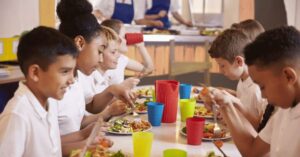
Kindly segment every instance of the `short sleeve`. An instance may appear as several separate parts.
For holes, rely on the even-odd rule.
[[[2,115],[0,122],[1,131],[0,132],[0,152],[1,156],[12,157],[18,157],[22,156],[25,150],[26,142],[26,134],[27,132],[25,119],[15,114],[8,114],[6,115]]]
[[[102,12],[101,13],[106,17],[109,17],[109,19],[112,15],[114,11],[114,5],[115,1],[113,0],[102,0],[97,4],[95,5],[94,10],[98,10]]]

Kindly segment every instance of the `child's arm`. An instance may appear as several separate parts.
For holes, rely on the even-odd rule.
[[[128,69],[134,71],[139,72],[143,74],[143,76],[148,75],[152,73],[154,69],[154,67],[152,59],[147,50],[144,44],[145,43],[138,43],[140,44],[136,44],[137,48],[138,48],[143,60],[143,64],[140,63],[134,60],[130,59],[126,67],[126,69]]]
[[[231,94],[231,95],[236,96],[237,96],[236,91],[228,88],[222,87],[217,87],[217,89],[224,90]]]
[[[172,13],[173,17],[180,23],[185,25],[191,27],[193,26],[191,21],[188,21],[183,18],[177,11],[173,12]]]
[[[132,94],[131,89],[128,88],[123,85],[113,84],[108,87],[102,92],[94,96],[92,102],[86,105],[87,112],[88,111],[92,113],[98,113],[104,110],[107,105],[112,101],[114,97],[116,97],[121,100],[133,106],[133,100],[135,97],[133,93]]]
[[[165,10],[160,10],[160,12],[158,14],[144,15],[144,18],[148,20],[154,20],[165,17],[166,15],[167,17],[167,11]]]
[[[258,136],[254,137],[248,129],[250,129],[243,123],[248,120],[235,108],[236,104],[240,103],[240,101],[239,100],[228,93],[224,91],[220,91],[218,90],[214,92],[214,99],[219,106],[220,104],[220,111],[230,131],[233,140],[242,155],[243,156],[247,157],[251,157],[262,156],[268,152],[269,152],[270,146],[269,144],[265,142]]]

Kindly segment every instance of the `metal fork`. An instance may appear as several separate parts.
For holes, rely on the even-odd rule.
[[[213,143],[218,149],[221,153],[222,153],[223,157],[228,157],[223,150],[219,147],[217,145],[215,142],[215,141],[214,139]]]
[[[217,122],[217,117],[216,106],[214,103],[212,106],[213,113],[214,123],[214,127],[213,131],[215,136],[217,135],[217,136],[221,133],[221,129],[218,123]]]

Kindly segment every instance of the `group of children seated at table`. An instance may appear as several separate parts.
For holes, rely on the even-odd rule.
[[[73,149],[83,149],[95,123],[100,117],[106,120],[126,112],[126,108],[133,104],[134,95],[130,90],[139,83],[138,77],[132,77],[124,80],[124,70],[128,69],[138,72],[140,76],[149,75],[153,69],[153,63],[143,43],[136,45],[144,61],[144,65],[123,55],[127,50],[124,27],[121,21],[115,20],[106,20],[100,25],[92,13],[92,5],[86,0],[61,0],[57,7],[57,14],[62,22],[57,30],[46,27],[40,26],[21,37],[18,47],[17,58],[25,77],[25,81],[20,81],[19,86],[14,96],[8,103],[4,111],[0,116],[0,155],[13,157],[68,156]],[[298,104],[300,100],[300,32],[293,27],[282,27],[264,32],[263,28],[256,20],[247,20],[240,23],[234,24],[215,39],[208,52],[217,62],[222,73],[231,80],[239,80],[236,91],[223,88],[214,89],[210,95],[214,103],[218,104],[218,108],[230,131],[234,142],[243,156],[285,156],[296,157],[300,148],[300,137],[297,133],[300,120],[300,108]],[[91,147],[98,145],[100,140],[106,139],[104,135],[99,135],[93,141]],[[212,103],[206,103],[207,108],[210,108]]]

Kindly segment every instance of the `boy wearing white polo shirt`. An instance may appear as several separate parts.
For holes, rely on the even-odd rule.
[[[249,67],[249,73],[251,77],[259,86],[261,88],[262,94],[271,104],[279,108],[276,114],[273,115],[263,130],[255,137],[251,136],[241,122],[236,120],[238,116],[239,112],[234,109],[234,105],[241,103],[224,91],[216,93],[214,98],[221,107],[221,112],[231,132],[234,141],[242,155],[246,157],[255,157],[262,156],[269,152],[271,157],[281,157],[285,156],[290,157],[298,157],[300,148],[300,134],[298,133],[300,129],[300,82],[299,78],[300,74],[300,32],[293,27],[281,27],[276,29],[270,30],[260,35],[250,44],[245,49],[245,56],[246,62]]]
[[[0,152],[1,156],[12,157],[39,157],[43,156],[54,157],[58,157],[62,156],[60,135],[59,131],[57,115],[57,104],[56,100],[47,98],[62,99],[66,90],[73,82],[74,78],[73,74],[76,62],[76,57],[78,53],[77,49],[72,41],[68,38],[54,29],[40,26],[34,29],[22,37],[21,36],[17,54],[21,69],[25,76],[25,81],[21,81],[17,90],[13,98],[8,103],[4,111],[0,117]]]

